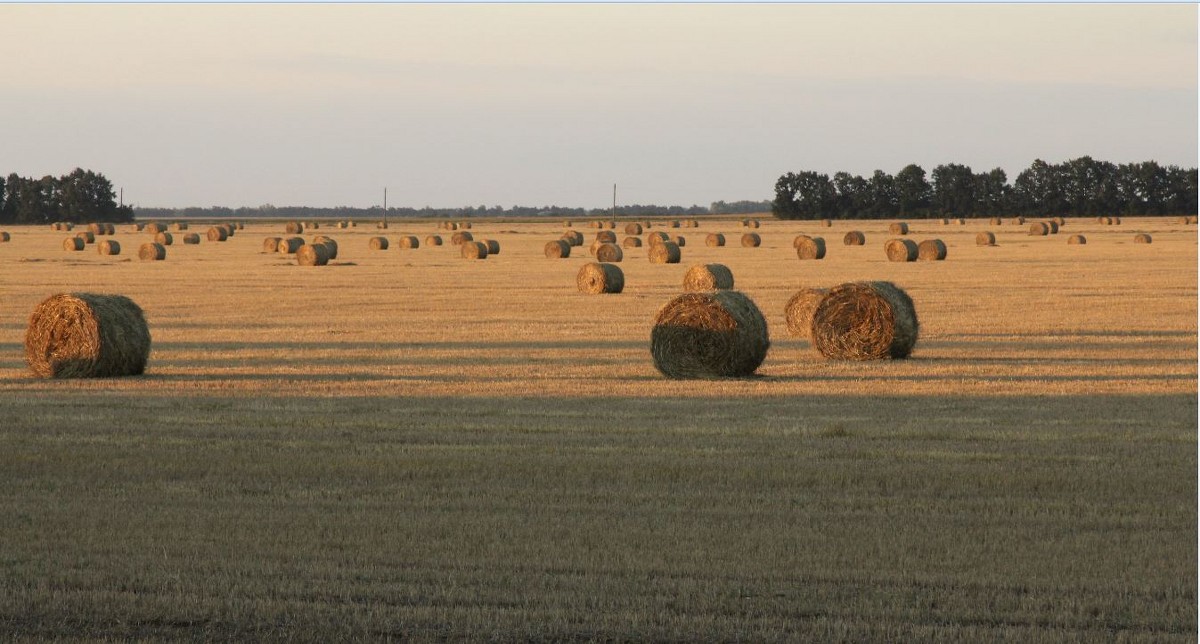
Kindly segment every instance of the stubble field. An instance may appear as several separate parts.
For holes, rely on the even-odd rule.
[[[762,248],[742,248],[736,219],[701,219],[700,228],[671,230],[688,238],[681,265],[651,265],[644,249],[624,249],[625,293],[588,297],[574,287],[587,245],[561,261],[543,258],[542,246],[562,233],[561,223],[475,222],[472,234],[500,241],[501,253],[482,261],[463,260],[454,246],[396,249],[398,236],[439,233],[432,222],[311,231],[337,239],[340,256],[326,267],[300,267],[291,259],[260,252],[263,236],[283,236],[283,223],[249,224],[227,242],[170,246],[165,262],[139,262],[136,247],[150,236],[119,225],[120,257],[60,250],[64,233],[17,227],[0,247],[0,639],[518,640],[1196,641],[1197,626],[1197,235],[1175,218],[1126,219],[1118,227],[1071,219],[1057,236],[1029,237],[1026,226],[911,221],[912,239],[942,238],[950,249],[946,262],[889,263],[883,253],[887,222],[778,222],[762,218]],[[648,352],[652,319],[696,262],[723,262],[768,318],[772,347],[755,379],[670,381],[655,372]],[[150,363],[142,377],[67,381],[35,380],[24,365],[23,340],[29,314],[45,296],[72,291],[125,294],[143,307],[154,339]],[[828,362],[784,331],[783,306],[798,287],[888,279],[912,295],[921,324],[921,338],[909,360],[866,363]],[[829,255],[821,261],[797,261],[791,239],[799,232],[826,237]],[[996,231],[998,247],[975,247],[976,232]],[[388,251],[370,251],[367,240],[380,233],[393,242]],[[841,245],[851,228],[866,233],[865,247]],[[703,246],[708,232],[725,232],[725,248]],[[1136,232],[1152,233],[1152,245],[1133,244]]]

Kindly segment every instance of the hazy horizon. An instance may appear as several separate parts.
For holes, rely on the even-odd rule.
[[[618,203],[685,205],[772,198],[775,180],[786,171],[896,172],[906,164],[966,163],[977,172],[1001,166],[1011,181],[1036,158],[1055,162],[1086,155],[1116,163],[1146,161],[1197,166],[1197,9],[1196,5],[641,5],[636,4],[76,5],[0,5],[0,52],[8,61],[0,114],[8,133],[0,149],[0,172],[26,176],[61,175],[78,166],[102,173],[125,192],[125,202],[145,207],[379,206],[386,185],[389,206],[607,206],[618,183]]]

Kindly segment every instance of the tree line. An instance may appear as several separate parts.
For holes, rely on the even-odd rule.
[[[772,212],[781,219],[865,219],[1025,215],[1036,216],[1163,215],[1197,213],[1197,169],[1163,166],[1154,161],[1118,165],[1086,156],[1056,164],[1037,159],[1010,184],[1002,168],[976,173],[968,166],[951,163],[936,166],[928,177],[922,167],[912,163],[893,175],[877,170],[868,178],[839,171],[832,176],[811,171],[783,174],[776,183]]]
[[[437,208],[388,207],[385,211],[381,206],[365,207],[346,207],[275,206],[270,203],[259,206],[231,208],[218,206],[174,208],[152,207],[135,207],[134,211],[138,219],[213,218],[231,218],[246,219],[263,218],[360,220],[379,220],[385,217],[394,218],[544,217],[591,218],[612,216],[613,208],[587,208],[552,205],[546,206],[514,206],[507,208],[498,205],[492,206]],[[710,209],[695,205],[688,207],[632,204],[618,206],[615,213],[619,217],[655,216],[684,216],[708,213]],[[770,209],[770,201],[763,201],[758,212],[764,212]]]
[[[0,179],[0,224],[45,224],[61,221],[77,223],[98,222],[128,223],[134,219],[133,208],[117,204],[111,182],[101,174],[77,168],[70,173],[59,177],[48,175],[38,179],[21,177],[14,173]]]

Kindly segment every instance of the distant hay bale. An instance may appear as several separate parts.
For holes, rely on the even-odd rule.
[[[648,234],[647,237],[647,244],[653,246],[654,244],[666,241],[671,241],[670,235],[661,231],[656,231]]]
[[[732,272],[727,266],[720,264],[695,264],[690,267],[684,276],[683,287],[685,291],[696,291],[729,290],[734,288],[734,278]]]
[[[638,223],[629,223],[624,226],[624,231],[626,235],[641,235],[643,232],[643,226]]]
[[[843,284],[830,290],[821,300],[813,314],[811,326],[813,347],[825,358],[852,360],[897,359],[909,356],[918,339],[919,325],[912,300],[904,291],[889,282],[876,281]]]
[[[274,253],[278,252],[280,242],[283,240],[279,237],[265,237],[263,243],[262,248],[263,252]]]
[[[992,217],[989,221],[990,226],[991,225],[996,226],[1002,225],[1002,219],[999,217]]]
[[[796,251],[798,258],[802,260],[818,260],[823,259],[826,253],[826,245],[824,239],[820,237],[812,237],[805,235],[798,235],[793,241],[793,245]]]
[[[498,240],[489,239],[481,240],[487,247],[489,256],[496,255],[500,253],[500,245]]]
[[[376,225],[377,229],[388,229],[389,225],[386,221],[379,221]]]
[[[994,233],[985,231],[976,234],[976,246],[994,246],[996,243],[996,239]]]
[[[277,252],[281,254],[293,254],[299,250],[305,243],[303,239],[299,237],[282,238],[277,246]]]
[[[86,230],[94,235],[105,235],[105,229],[103,225],[99,223],[89,223]]]
[[[473,241],[473,237],[471,233],[463,231],[457,231],[451,237],[451,243],[454,245],[462,245],[467,242]]]
[[[243,230],[244,228],[244,223],[240,221],[238,221],[231,224],[238,230]]]
[[[298,265],[305,266],[322,266],[327,265],[331,258],[332,250],[328,245],[321,243],[305,244],[298,249],[295,254]]]
[[[570,245],[576,247],[582,246],[584,242],[584,237],[582,233],[578,231],[569,230],[569,231],[564,232],[560,239],[564,240]]]
[[[1074,234],[1069,237],[1067,241],[1068,245],[1085,245],[1087,241],[1084,235],[1080,234]]]
[[[1011,219],[1011,224],[1016,225],[1024,225],[1026,221],[1024,217],[1019,216]]]
[[[171,227],[172,230],[177,231],[183,231],[188,230],[189,224],[186,222],[175,222]]]
[[[928,239],[920,242],[918,246],[918,259],[924,261],[941,261],[945,259],[947,255],[947,246],[939,239]]]
[[[603,229],[604,225],[602,221],[598,220],[593,221],[589,222],[589,227],[597,229]]]
[[[1152,239],[1150,234],[1144,233],[1140,233],[1134,236],[1134,243],[1147,244],[1152,243]]]
[[[671,241],[681,248],[686,246],[686,238],[681,235],[673,235],[670,240]]]
[[[315,230],[320,228],[319,222],[315,221],[311,221],[304,224],[306,230],[310,229]]]
[[[1050,229],[1046,222],[1035,222],[1030,225],[1028,234],[1032,236],[1044,236],[1048,235]]]
[[[337,259],[339,249],[336,240],[324,235],[318,235],[313,238],[311,244],[321,244],[326,246],[329,254],[329,260],[333,260]]]
[[[812,316],[823,297],[828,293],[828,289],[818,288],[802,288],[790,298],[785,307],[785,317],[788,334],[794,337],[807,338],[811,337]]]
[[[719,233],[709,233],[706,238],[706,246],[711,247],[721,247],[725,245],[725,238],[723,234]]]
[[[642,241],[639,237],[629,236],[622,240],[622,246],[625,248],[638,248],[643,246]]]
[[[544,253],[547,258],[555,259],[560,258],[568,258],[570,254],[571,245],[564,240],[560,239],[547,242],[544,247]]]
[[[617,243],[617,238],[614,232],[607,230],[603,230],[596,233],[595,240],[607,243]]]
[[[0,243],[7,242],[11,241],[11,235],[7,232],[0,232]]]
[[[183,243],[186,245],[197,245],[200,243],[201,239],[198,233],[186,233],[182,238]]]
[[[652,228],[652,222],[648,220],[647,220],[640,222],[642,226],[645,230],[648,230]]]
[[[569,220],[564,220],[561,225],[565,228],[570,228],[572,224],[573,223]]]
[[[166,232],[160,232],[155,235],[154,240],[155,242],[164,246],[169,246],[173,244],[173,234]]]
[[[699,224],[698,220],[694,219],[691,219],[687,220],[687,226],[693,228],[698,228]]]
[[[138,255],[140,260],[147,261],[154,261],[165,260],[166,256],[166,248],[163,244],[155,242],[147,242],[140,245]]]
[[[950,220],[947,218],[942,218],[940,222],[942,226],[946,226],[950,224]]]
[[[860,231],[849,231],[843,238],[844,245],[850,246],[852,245],[856,245],[860,246],[865,245],[865,235]]]
[[[963,218],[956,218],[954,221],[956,225],[965,225],[966,223],[965,219]]]
[[[439,246],[443,245],[443,239],[438,235],[430,235],[425,238],[425,246]]]
[[[1056,216],[1051,219],[1057,226],[1061,227],[1065,225],[1065,219],[1061,216]]]
[[[648,249],[647,254],[649,262],[655,264],[674,264],[681,262],[681,250],[679,246],[673,242],[666,241],[651,245]]]
[[[471,222],[463,221],[457,223],[459,229],[468,230],[472,228]]]
[[[1052,220],[1047,220],[1049,221],[1044,222],[1047,227],[1049,234],[1057,234],[1059,230],[1058,224]]]
[[[904,235],[908,234],[909,230],[908,224],[903,222],[897,222],[890,224],[889,229],[890,234],[897,235]]]
[[[607,242],[602,242],[597,248],[594,254],[595,258],[601,262],[620,262],[623,258],[623,253],[620,247],[613,243]]]
[[[24,342],[26,362],[32,373],[39,378],[85,378],[129,376],[143,374],[150,353],[151,337],[143,312],[138,305],[125,296],[87,293],[55,294],[36,306],[30,318]]]
[[[156,234],[161,232],[165,232],[168,228],[164,224],[157,222],[148,222],[144,227],[145,232],[152,234]]]
[[[832,227],[833,223],[831,219],[822,219],[821,221],[821,225],[825,227]]]
[[[756,229],[760,227],[759,221],[754,219],[746,219],[742,221],[742,225],[747,228]]]
[[[389,246],[389,242],[387,238],[382,236],[375,236],[368,239],[370,250],[387,250]]]
[[[209,228],[207,232],[207,237],[208,241],[222,242],[227,240],[228,236],[228,231],[224,228],[215,226]]]
[[[63,243],[64,250],[71,251],[82,251],[85,247],[85,242],[81,237],[74,237],[66,238]]]
[[[461,257],[468,259],[486,259],[488,255],[488,249],[486,244],[476,241],[466,241],[461,244]]]
[[[1122,223],[1121,218],[1119,217],[1112,217],[1110,222],[1114,225],[1121,225]]]
[[[298,221],[290,221],[285,224],[285,233],[292,235],[297,235],[303,233],[304,229],[303,224]]]
[[[918,254],[918,245],[910,239],[903,239],[897,238],[889,240],[885,243],[885,252],[889,261],[898,262],[905,262],[916,261]]]
[[[668,227],[673,228],[680,228],[681,225],[679,220],[670,220],[668,224]]]
[[[115,240],[104,240],[97,245],[98,254],[103,255],[111,255],[109,256],[119,255],[121,251],[121,245]]]
[[[583,265],[577,275],[577,286],[580,292],[587,294],[616,294],[622,292],[624,285],[624,275],[620,267],[615,264],[594,262]]]
[[[336,223],[336,227],[340,229],[344,229],[348,227],[348,225],[346,221],[339,221]]]
[[[685,293],[670,300],[657,314],[651,335],[651,352],[655,368],[667,378],[715,378],[746,377],[752,375],[764,360],[770,345],[766,319],[752,300],[741,292],[730,290]]]
[[[95,234],[89,230],[84,232],[77,232],[75,237],[82,239],[85,244],[91,244],[95,243]]]
[[[237,229],[235,225],[231,223],[225,223],[218,226],[225,230],[227,239],[232,238],[235,234]]]
[[[402,249],[419,249],[420,245],[420,240],[415,236],[402,236],[398,238],[398,247]]]
[[[744,247],[759,247],[761,244],[761,238],[759,234],[755,233],[744,233],[741,238],[741,245]]]

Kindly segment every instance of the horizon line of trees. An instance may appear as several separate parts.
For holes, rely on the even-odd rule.
[[[893,176],[878,169],[868,178],[840,171],[831,176],[811,171],[783,174],[776,183],[771,212],[782,219],[870,219],[1028,215],[1035,216],[1164,215],[1197,213],[1197,169],[1163,166],[1154,161],[1119,165],[1085,156],[1052,165],[1038,158],[1010,184],[1003,168],[976,173],[968,166],[952,163],[935,166],[928,179],[923,167],[910,163]]]
[[[341,206],[336,207],[283,206],[266,205],[232,208],[220,206],[175,208],[157,207],[133,207],[137,219],[218,218],[359,219],[380,219],[386,214],[382,206],[360,207]],[[386,217],[455,218],[486,217],[604,217],[613,215],[613,208],[591,208],[551,206],[513,206],[509,208],[482,205],[477,207],[436,208],[387,207]],[[695,205],[689,207],[630,204],[616,207],[617,217],[656,216],[682,216],[708,214],[710,209]],[[761,213],[770,209],[770,201],[757,202],[762,206]]]
[[[21,177],[15,173],[0,178],[0,224],[46,224],[62,221],[77,223],[104,222],[120,223],[132,221],[135,215],[132,208],[117,204],[111,182],[100,173],[76,168],[71,172],[60,177],[47,175],[39,179]]]

